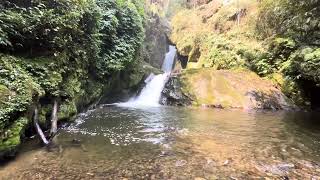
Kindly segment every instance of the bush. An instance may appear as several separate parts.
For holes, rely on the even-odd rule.
[[[97,99],[102,93],[114,76],[134,62],[144,37],[143,21],[144,17],[143,0],[137,0],[71,0],[26,0],[22,1],[12,0],[2,0],[0,4],[0,150],[11,142],[3,140],[7,131],[14,126],[18,119],[24,116],[31,119],[31,105],[41,104],[43,108],[40,112],[47,112],[41,115],[41,120],[46,121],[46,115],[49,111],[43,109],[50,107],[53,99],[59,99],[60,111],[59,117],[65,119],[69,118],[77,112],[78,108],[82,108]],[[14,128],[18,130],[14,135],[14,142],[19,143],[18,138],[23,128]]]
[[[101,48],[100,57],[97,61],[96,67],[99,71],[99,74],[103,76],[113,73],[114,71],[118,71],[122,70],[130,64],[135,58],[136,53],[140,46],[142,42],[144,37],[143,24],[143,17],[139,14],[143,14],[132,2],[128,1],[105,1],[99,0],[98,5],[102,8],[101,11],[103,12],[100,32],[102,36],[102,44]]]
[[[266,38],[275,35],[282,35],[291,37],[295,40],[301,42],[320,45],[319,39],[320,33],[319,27],[320,19],[319,20],[320,12],[320,0],[307,0],[303,1],[297,0],[263,0],[261,3],[259,17],[257,23],[257,32],[264,38]]]
[[[284,70],[286,74],[287,75],[293,77],[296,79],[300,79],[309,80],[316,83],[317,86],[320,86],[320,48],[316,47],[303,47],[292,54],[290,58],[289,57],[290,65]]]
[[[40,96],[44,94],[43,90],[30,74],[22,68],[16,63],[20,60],[10,56],[5,56],[0,54],[0,84],[2,88],[0,96],[7,96],[0,104],[1,105],[0,112],[0,136],[3,132],[3,129],[9,125],[13,121],[12,117],[20,116],[19,114],[27,110],[28,107],[32,102],[34,96]]]

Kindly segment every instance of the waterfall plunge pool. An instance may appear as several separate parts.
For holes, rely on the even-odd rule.
[[[239,110],[219,110],[192,108],[160,107],[137,108],[110,106],[101,107],[79,115],[75,123],[62,129],[54,140],[57,146],[49,151],[44,148],[35,146],[37,140],[26,142],[16,159],[2,166],[0,170],[0,179],[193,179],[197,178],[214,179],[248,179],[266,177],[270,178],[319,179],[320,175],[320,129],[319,114],[315,113],[289,112],[247,112]]]
[[[239,110],[218,110],[208,109],[167,107],[158,105],[163,87],[171,71],[176,51],[175,46],[170,46],[162,67],[164,73],[153,77],[147,84],[138,96],[125,103],[118,103],[114,105],[103,106],[79,115],[75,123],[63,128],[54,139],[54,147],[46,148],[40,147],[37,140],[25,142],[21,151],[14,161],[4,164],[0,170],[0,179],[159,179],[252,179],[256,178],[297,179],[320,179],[320,115],[316,113],[255,111],[251,112]]]

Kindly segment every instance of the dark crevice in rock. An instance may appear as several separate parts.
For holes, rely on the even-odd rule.
[[[320,87],[316,86],[316,83],[312,81],[308,80],[300,80],[299,82],[300,86],[302,89],[304,93],[304,95],[309,102],[309,104],[312,110],[320,110]]]
[[[188,56],[185,56],[181,55],[178,51],[177,53],[177,59],[180,63],[183,69],[186,69],[188,62]]]
[[[182,92],[181,87],[181,83],[178,78],[177,76],[171,76],[165,85],[164,90],[163,88],[162,95],[160,101],[160,102],[162,105],[179,106],[187,106],[191,105],[192,100],[186,95]]]

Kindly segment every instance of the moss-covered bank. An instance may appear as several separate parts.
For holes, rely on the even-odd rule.
[[[116,88],[131,88],[137,85],[148,71],[136,71],[141,65],[142,60],[141,47],[144,37],[144,25],[145,15],[142,1],[102,0],[69,1],[61,0],[43,0],[35,1],[29,0],[23,1],[8,0],[0,2],[0,156],[13,154],[21,141],[20,137],[34,132],[32,124],[35,108],[39,109],[39,122],[42,129],[46,130],[50,128],[54,102],[58,102],[58,120],[72,120],[77,113],[100,99],[102,95],[107,93]],[[123,81],[126,85],[118,86],[119,81]]]
[[[172,31],[170,38],[176,45],[179,52],[182,56],[188,57],[188,63],[187,68],[196,68],[211,67],[218,70],[225,69],[246,68],[258,74],[259,76],[268,78],[279,83],[284,93],[298,105],[308,108],[316,108],[320,105],[319,71],[320,67],[319,40],[319,14],[320,10],[319,1],[271,0],[264,0],[260,1],[252,0],[231,0],[227,1],[219,0],[202,2],[190,0],[192,1],[180,1],[182,8],[173,17],[171,21],[172,27]]]
[[[45,130],[49,129],[52,109],[54,97],[46,94],[42,84],[39,83],[38,77],[34,76],[19,64],[26,59],[20,59],[12,56],[2,55],[0,57],[1,66],[0,76],[1,84],[0,94],[1,100],[0,104],[1,106],[0,116],[1,124],[0,156],[14,155],[16,148],[21,142],[20,137],[25,137],[24,132],[28,127],[28,134],[35,133],[32,127],[33,108],[36,105],[40,107],[39,118],[40,126]],[[108,83],[89,77],[84,79],[74,76],[68,77],[66,80],[59,83],[65,91],[73,92],[73,96],[67,97],[59,96],[58,121],[72,121],[76,114],[86,108],[90,105],[99,101],[102,96],[106,99],[113,101],[113,93],[120,91],[127,91],[136,92],[146,76],[150,73],[159,73],[159,70],[152,67],[145,62],[137,61],[131,67],[126,70],[113,75],[109,78]],[[34,66],[47,67],[35,63]],[[53,84],[54,81],[47,84]],[[49,81],[50,79],[45,79]]]

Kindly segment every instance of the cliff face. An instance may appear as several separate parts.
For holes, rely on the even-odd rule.
[[[169,42],[168,43],[167,33],[169,32],[169,28],[168,23],[165,19],[160,17],[156,14],[150,13],[146,22],[145,29],[144,52],[146,54],[145,61],[152,65],[154,67],[161,69],[165,55],[168,50],[168,46]]]

